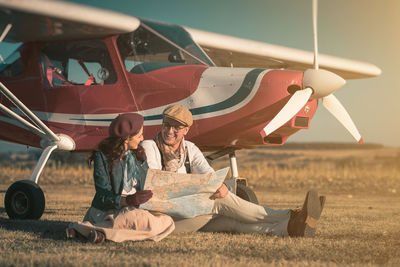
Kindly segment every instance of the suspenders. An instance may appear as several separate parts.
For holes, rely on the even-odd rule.
[[[190,162],[189,157],[188,149],[186,149],[186,157],[184,165],[185,165],[187,175],[188,174],[192,173],[191,172]]]

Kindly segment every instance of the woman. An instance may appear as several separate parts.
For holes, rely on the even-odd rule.
[[[148,201],[152,196],[152,191],[143,189],[148,166],[143,151],[139,144],[143,139],[143,117],[138,114],[122,114],[115,118],[109,126],[109,137],[103,140],[89,158],[89,164],[94,162],[94,179],[96,192],[91,205],[84,218],[83,222],[72,223],[66,230],[67,238],[73,238],[79,233],[94,243],[101,243],[106,239],[118,242],[129,240],[142,240],[149,239],[158,241],[170,234],[175,228],[172,218],[167,215],[139,209],[139,205]]]

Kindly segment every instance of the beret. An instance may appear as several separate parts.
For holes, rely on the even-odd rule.
[[[193,120],[191,112],[185,107],[181,105],[174,105],[167,107],[163,112],[163,116],[174,120],[186,126],[190,126],[193,124]]]
[[[136,134],[140,129],[143,125],[143,123],[144,119],[142,115],[134,113],[124,113],[126,114],[121,114],[116,117],[111,123],[109,127],[109,135],[113,137],[128,137],[129,135]]]

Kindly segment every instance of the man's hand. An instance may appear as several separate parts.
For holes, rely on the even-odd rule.
[[[127,202],[128,206],[132,206],[139,207],[139,205],[145,203],[151,198],[153,194],[151,190],[143,190],[135,193],[136,194],[126,196],[126,204]]]
[[[210,199],[214,199],[212,200],[219,198],[223,198],[227,196],[225,195],[227,195],[229,191],[226,185],[224,184],[222,184],[220,188],[210,197]]]

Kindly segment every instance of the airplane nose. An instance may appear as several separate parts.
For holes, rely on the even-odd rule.
[[[345,85],[346,81],[341,77],[332,72],[326,70],[320,69],[309,69],[304,72],[303,81],[303,88],[311,88],[313,92],[310,98],[315,99],[321,98],[327,96],[331,94]]]

